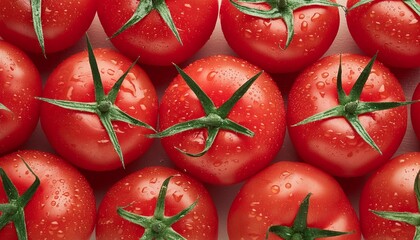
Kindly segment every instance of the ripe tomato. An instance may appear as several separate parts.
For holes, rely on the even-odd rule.
[[[52,0],[42,0],[41,7],[41,19],[46,53],[50,53],[59,51],[68,48],[76,43],[85,33],[91,24],[96,13],[97,5],[96,0],[62,0],[58,1]],[[13,43],[20,48],[30,52],[41,53],[42,50],[34,29],[31,6],[31,0],[8,0],[0,2],[0,36],[5,40]]]
[[[49,103],[42,103],[41,108],[41,114],[40,118],[42,127],[49,142],[52,146],[63,158],[84,169],[99,171],[115,169],[121,166],[121,161],[111,142],[107,132],[96,114],[77,111],[58,107]],[[43,96],[44,98],[84,102],[95,102],[94,82],[92,78],[92,72],[88,58],[87,51],[76,54],[68,58],[55,69],[46,81]],[[131,116],[153,126],[156,126],[158,106],[155,88],[146,74],[137,64],[130,71],[125,78],[117,95],[115,105],[120,109]],[[118,121],[113,121],[112,125],[122,149],[122,153],[126,164],[132,162],[146,152],[153,140],[144,136],[153,132],[145,128]],[[94,51],[104,90],[107,94],[115,83],[130,67],[131,61],[116,51],[108,49],[96,49]]]
[[[403,139],[407,126],[407,107],[401,107],[355,115],[348,113],[361,124],[357,128],[363,127],[377,146],[377,150],[367,143],[345,117],[334,117],[294,127],[290,126],[313,115],[339,106],[337,76],[340,63],[340,55],[334,55],[323,58],[303,71],[297,78],[289,94],[287,116],[289,135],[298,154],[303,160],[316,166],[335,176],[348,177],[362,176],[376,168],[392,157]],[[365,103],[376,102],[401,102],[405,100],[404,92],[400,84],[393,74],[380,63],[374,63],[366,82],[360,90],[360,97],[355,103],[358,108],[363,107]],[[342,70],[342,86],[344,93],[348,94],[361,74],[362,70],[369,63],[369,58],[353,54],[342,54],[341,58]],[[383,153],[378,153],[378,149]]]
[[[411,106],[411,112],[410,110],[411,118],[411,122],[415,133],[418,139],[420,140],[420,103],[416,103]],[[418,84],[414,91],[412,99],[415,100],[420,100],[420,83],[418,83]]]
[[[229,211],[228,220],[228,229],[229,239],[264,239],[269,228],[273,226],[292,226],[297,214],[299,205],[308,193],[312,193],[309,203],[309,209],[306,223],[308,228],[314,228],[344,232],[351,232],[353,233],[340,236],[333,239],[360,240],[360,235],[359,222],[355,211],[342,189],[336,180],[327,174],[308,164],[296,162],[282,161],[270,166],[255,175],[244,184],[235,198]],[[268,239],[281,239],[270,232]],[[290,232],[303,237],[295,239],[313,239],[306,236],[304,237],[298,233]]]
[[[347,25],[352,37],[359,47],[367,54],[372,55],[378,51],[378,60],[389,66],[407,68],[414,68],[420,66],[420,43],[419,39],[420,33],[420,15],[410,8],[405,1],[388,1],[381,0],[377,1],[373,1],[352,9],[346,13]],[[358,0],[349,0],[346,7],[350,8],[360,1]],[[420,2],[420,0],[413,0],[412,4],[417,4],[417,9]]]
[[[23,194],[35,180],[34,176],[27,168],[22,159],[28,164],[34,173],[40,179],[40,185],[33,196],[24,209],[27,231],[29,239],[73,239],[88,240],[92,233],[95,225],[96,211],[96,202],[92,189],[89,184],[80,172],[60,158],[51,154],[33,150],[35,151],[22,151],[11,153],[0,158],[0,167],[4,170],[15,186],[20,194]],[[13,224],[7,224],[4,228],[0,230],[0,239],[5,239],[12,240],[17,239],[15,228]],[[0,203],[9,203],[8,199],[2,186],[0,189]]]
[[[280,91],[271,77],[264,73],[259,76],[242,97],[234,105],[226,117],[227,121],[232,121],[253,132],[253,137],[238,133],[231,129],[222,128],[213,136],[216,125],[213,121],[210,125],[178,133],[174,135],[162,138],[161,142],[170,159],[180,168],[202,181],[214,184],[230,184],[239,182],[247,178],[263,168],[274,158],[282,145],[285,133],[285,114],[284,103]],[[184,69],[185,73],[190,76],[208,97],[214,105],[210,107],[209,114],[183,77],[179,75],[170,83],[161,100],[159,120],[160,129],[164,131],[175,125],[210,116],[218,108],[220,109],[245,82],[261,70],[257,67],[243,60],[234,57],[217,55],[201,59],[193,63]],[[214,139],[213,144],[203,156],[190,156],[184,152],[193,154],[201,152],[208,147],[208,139]]]
[[[38,123],[40,102],[34,98],[41,95],[42,87],[41,77],[37,69],[29,57],[25,53],[14,46],[4,41],[0,41],[0,104],[5,107],[0,109],[0,155],[16,149],[24,143],[30,136]]]
[[[259,66],[268,72],[277,73],[294,72],[299,70],[320,58],[328,49],[337,35],[339,24],[339,15],[337,7],[329,7],[313,5],[299,8],[293,11],[292,21],[294,22],[294,31],[293,38],[289,45],[285,49],[288,33],[287,28],[284,20],[278,17],[267,19],[248,15],[241,12],[228,0],[222,0],[220,12],[221,27],[224,35],[230,47],[241,57]],[[234,0],[242,5],[260,10],[265,10],[274,9],[267,3],[246,3]],[[297,2],[302,3],[302,1],[289,0],[285,1],[288,9],[294,7],[293,3]]]
[[[360,218],[362,231],[363,235],[366,240],[393,239],[414,239],[415,227],[406,223],[399,221],[393,221],[385,219],[374,214],[371,210],[378,211],[387,211],[398,212],[419,213],[418,204],[418,199],[416,199],[415,187],[414,185],[416,177],[420,169],[420,152],[410,152],[398,156],[392,159],[373,174],[366,182],[360,197]]]
[[[217,212],[214,204],[209,194],[203,185],[190,177],[173,169],[159,166],[144,168],[127,176],[116,183],[107,191],[99,207],[96,229],[96,236],[98,240],[106,239],[140,239],[145,232],[145,228],[124,219],[117,213],[117,208],[123,208],[124,210],[137,215],[147,216],[155,224],[150,226],[147,231],[152,231],[152,228],[160,224],[162,234],[160,239],[180,239],[162,236],[167,231],[171,232],[170,226],[162,225],[164,219],[153,219],[156,214],[157,203],[164,180],[171,176],[173,176],[166,188],[167,193],[161,196],[164,203],[164,210],[161,209],[165,219],[171,218],[194,204],[193,208],[184,216],[172,225],[173,230],[187,239],[217,239],[218,233],[218,225]]]
[[[187,0],[165,0],[158,1],[144,0],[140,1],[134,0],[103,0],[99,2],[98,12],[98,16],[103,27],[107,35],[111,36],[127,22],[141,3],[149,4],[151,12],[146,15],[142,20],[115,37],[111,38],[111,41],[116,48],[126,55],[134,59],[140,57],[139,61],[146,64],[153,65],[167,65],[184,62],[200,49],[207,41],[214,30],[218,14],[218,0],[212,0],[191,1]],[[156,9],[167,8],[173,20],[173,23],[179,34],[182,44],[178,40],[167,24]]]

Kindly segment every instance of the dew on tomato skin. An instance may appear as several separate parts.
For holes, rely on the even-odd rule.
[[[315,21],[319,19],[321,16],[321,14],[319,13],[314,13],[312,17],[311,16],[311,21]]]
[[[302,22],[300,27],[301,31],[307,31],[308,29],[308,22],[306,21],[304,21]]]
[[[278,194],[280,191],[280,187],[277,185],[272,185],[271,188],[271,192],[275,194]]]
[[[180,202],[182,199],[184,195],[180,193],[177,191],[175,191],[172,195],[173,199],[177,202]]]

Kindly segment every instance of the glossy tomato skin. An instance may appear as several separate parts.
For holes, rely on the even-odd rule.
[[[99,171],[111,170],[122,167],[121,162],[109,139],[109,137],[97,115],[64,109],[48,103],[41,103],[41,125],[49,142],[59,155],[79,167],[90,170]],[[43,98],[69,100],[83,102],[95,102],[95,96],[92,75],[88,59],[88,53],[84,51],[71,56],[59,65],[51,74],[47,80],[44,89]],[[120,109],[132,116],[154,127],[156,126],[158,106],[155,88],[146,74],[137,64],[128,74],[123,82],[115,103]],[[122,149],[125,164],[132,162],[145,153],[154,140],[145,136],[153,132],[142,127],[138,127],[114,120],[113,126]],[[115,51],[108,49],[95,49],[94,52],[98,65],[105,92],[106,95],[118,79],[128,69],[132,61]]]
[[[92,189],[87,181],[82,174],[69,164],[62,159],[52,154],[34,150],[27,150],[11,153],[0,158],[0,167],[4,169],[7,174],[17,188],[20,194],[26,191],[35,179],[21,159],[24,159],[40,180],[41,184],[31,200],[25,208],[25,216],[29,240],[46,239],[73,239],[88,240],[92,233],[95,225],[96,215],[96,202]],[[16,232],[13,224],[7,224],[0,232],[0,239],[17,240]],[[0,203],[7,203],[8,201],[3,188],[0,188]]]
[[[416,176],[420,168],[420,152],[410,152],[395,157],[373,174],[367,181],[364,186],[361,194],[359,207],[360,215],[361,227],[363,235],[366,240],[401,239],[413,239],[416,228],[405,223],[388,220],[378,217],[369,210],[385,211],[408,212],[418,213],[418,209],[417,200],[414,191],[414,184]]]
[[[214,29],[218,15],[218,0],[202,0],[198,1],[180,0],[165,0],[170,12],[183,44],[181,45],[159,14],[154,10],[137,24],[126,30],[111,40],[114,46],[124,54],[134,59],[138,57],[140,62],[145,64],[163,66],[186,61],[204,45],[210,37]],[[127,20],[131,17],[140,2],[136,0],[101,0],[98,9],[98,16],[103,27],[107,35],[111,36],[124,25]]]
[[[11,111],[0,110],[0,155],[15,150],[24,143],[25,143],[34,130],[38,122],[39,116],[40,102],[34,98],[42,94],[42,84],[40,75],[37,69],[29,57],[22,51],[16,47],[4,41],[0,41],[0,103],[7,107]]]
[[[229,239],[233,240],[246,239],[265,239],[265,235],[269,227],[275,225],[292,226],[294,220],[300,204],[308,193],[312,193],[309,203],[307,227],[346,232],[353,232],[352,234],[344,235],[332,239],[359,240],[361,239],[359,223],[356,213],[347,197],[338,183],[334,178],[320,170],[308,164],[299,162],[282,161],[274,164],[266,168],[249,179],[242,187],[232,203],[228,216],[228,229]],[[282,239],[273,234],[269,234],[269,239]]]
[[[386,1],[380,0],[369,3],[356,8],[350,11],[346,15],[347,25],[353,39],[362,50],[369,55],[373,55],[378,51],[378,60],[389,66],[403,68],[414,68],[420,66],[420,44],[419,40],[420,32],[420,17],[402,1]],[[360,1],[357,0],[349,0],[346,7],[350,7]],[[420,4],[420,0],[416,0],[417,4]]]
[[[46,53],[52,53],[66,49],[75,44],[85,33],[90,26],[96,13],[97,7],[97,0],[80,0],[76,1],[70,0],[62,0],[58,1],[52,0],[42,0],[41,5],[41,14],[42,28],[44,37]],[[41,53],[41,48],[37,39],[33,25],[31,5],[29,0],[9,0],[7,1],[1,1],[0,6],[0,36],[7,41],[12,42],[20,48],[26,51],[37,53]]]
[[[359,119],[362,125],[381,150],[382,155],[364,141],[344,118],[332,118],[294,127],[291,126],[315,114],[332,108],[338,105],[337,86],[337,74],[340,56],[332,55],[322,59],[306,69],[298,76],[289,94],[287,118],[290,138],[298,154],[303,160],[320,168],[335,176],[346,177],[362,176],[373,170],[391,158],[399,146],[405,134],[407,126],[407,107],[402,107],[360,115]],[[385,102],[396,101],[405,101],[404,93],[400,84],[393,74],[388,69],[378,62],[376,62],[362,92],[360,100],[365,101]],[[352,54],[341,54],[342,64],[342,81],[344,90],[347,95],[360,73],[370,59],[364,56]]]
[[[241,57],[271,73],[278,73],[295,72],[305,67],[320,58],[328,49],[337,35],[339,24],[339,15],[337,7],[325,7],[315,6],[300,8],[294,12],[294,37],[287,49],[284,49],[287,35],[286,25],[282,19],[275,19],[269,20],[251,16],[242,13],[233,6],[229,0],[222,0],[220,11],[220,16],[222,31],[230,47]],[[264,9],[269,9],[268,5],[258,4],[259,8]]]
[[[221,129],[213,145],[207,153],[200,157],[190,157],[180,152],[175,147],[190,153],[198,153],[204,149],[207,130],[203,129],[191,130],[168,137],[161,138],[161,142],[165,151],[173,162],[179,167],[200,180],[208,183],[225,185],[239,182],[249,177],[267,165],[274,157],[281,148],[285,133],[285,114],[284,103],[280,91],[275,83],[268,74],[263,73],[232,109],[227,118],[253,131],[255,135],[251,137]],[[187,67],[184,70],[203,90],[212,100],[216,107],[220,107],[242,84],[262,70],[241,59],[229,56],[217,55],[198,60]],[[200,103],[196,96],[179,75],[169,85],[162,98],[159,111],[159,119],[160,129],[165,129],[178,123],[202,117],[205,115]]]
[[[143,168],[127,176],[116,183],[107,191],[100,205],[98,212],[98,217],[96,229],[96,236],[98,240],[119,239],[138,239],[144,234],[144,228],[121,218],[116,211],[117,207],[122,207],[126,210],[133,213],[145,216],[153,216],[154,211],[161,186],[164,180],[173,175],[169,183],[165,201],[165,216],[173,216],[191,205],[194,201],[198,200],[197,205],[184,217],[172,226],[175,231],[183,236],[187,239],[217,239],[218,233],[218,222],[217,211],[209,193],[202,184],[185,174],[173,169],[161,166]]]
[[[411,115],[411,120],[412,126],[417,137],[420,141],[420,103],[416,103],[411,105],[410,113]],[[415,89],[412,99],[415,100],[420,100],[420,82]]]

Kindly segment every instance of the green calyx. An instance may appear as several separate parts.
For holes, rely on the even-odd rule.
[[[95,95],[95,102],[80,102],[43,98],[39,97],[38,99],[66,109],[96,114],[107,132],[111,142],[121,161],[122,167],[125,168],[124,157],[115,131],[112,125],[112,121],[120,121],[137,126],[143,127],[155,131],[153,127],[129,115],[120,109],[115,104],[116,98],[123,81],[131,69],[135,66],[136,62],[133,62],[127,71],[117,80],[108,94],[105,94],[97,63],[89,40],[87,37],[87,44],[90,66],[92,71],[92,75],[94,83]]]
[[[35,178],[34,182],[31,185],[20,197],[19,193],[16,187],[6,173],[1,167],[0,170],[0,176],[2,180],[3,186],[9,202],[0,204],[0,229],[3,229],[9,222],[13,222],[19,240],[27,240],[28,236],[26,226],[24,210],[25,207],[30,201],[40,185],[40,181],[36,174],[32,170],[26,162],[22,158],[22,160],[28,169]]]
[[[41,5],[42,0],[31,0],[31,7],[33,24],[36,35],[38,39],[39,44],[42,50],[42,52],[45,58],[46,58],[46,56],[44,40],[42,25],[41,18],[41,14],[42,10]]]
[[[371,212],[372,212],[378,216],[389,220],[402,222],[406,223],[415,227],[415,233],[413,239],[413,240],[417,240],[420,239],[420,212],[415,213],[409,212],[399,212],[385,211],[381,211],[371,210]],[[419,171],[416,176],[414,184],[414,191],[416,196],[417,202],[417,206],[419,212],[420,210],[420,183],[419,179],[420,175],[420,171]]]
[[[380,149],[363,127],[358,117],[360,115],[377,111],[390,109],[411,104],[417,101],[397,102],[365,102],[360,100],[363,88],[371,72],[377,54],[375,54],[364,69],[356,81],[348,95],[344,91],[342,85],[342,78],[341,57],[337,78],[337,88],[339,104],[335,107],[325,111],[318,113],[307,118],[298,123],[291,126],[294,127],[305,124],[326,119],[338,117],[344,117],[362,139],[378,152],[382,154]]]
[[[12,111],[4,105],[5,104],[0,103],[0,110],[4,110],[10,112]]]
[[[420,5],[415,1],[417,0],[401,0],[411,9],[419,16],[420,16]],[[373,0],[361,0],[354,5],[351,8],[347,9],[347,12],[352,10],[363,5],[373,2]]]
[[[173,20],[169,9],[165,1],[166,0],[141,0],[134,13],[128,21],[118,30],[109,38],[113,38],[117,36],[127,29],[141,21],[145,17],[153,10],[156,10],[160,15],[172,32],[176,38],[178,42],[182,45],[182,41]]]
[[[159,239],[165,239],[184,240],[185,238],[175,231],[172,227],[173,224],[177,222],[190,212],[194,208],[198,202],[198,200],[185,209],[181,211],[177,214],[173,216],[168,217],[164,215],[165,207],[165,198],[169,182],[173,176],[171,176],[164,181],[161,187],[157,200],[157,202],[153,216],[143,216],[132,213],[128,211],[121,207],[117,208],[117,213],[123,218],[135,224],[142,226],[146,230],[140,240]]]
[[[294,32],[294,19],[293,15],[294,11],[302,7],[315,6],[341,7],[343,8],[345,7],[341,5],[327,0],[236,0],[230,0],[231,4],[233,4],[237,9],[243,13],[251,16],[258,17],[264,19],[283,19],[286,25],[287,33],[287,39],[285,45],[283,49],[286,49],[289,45],[293,38]],[[265,3],[270,6],[270,10],[262,10],[255,8],[244,6],[239,3],[247,3],[260,4]]]
[[[188,121],[179,123],[155,134],[149,135],[151,137],[165,137],[174,135],[186,131],[195,129],[206,128],[208,132],[208,136],[206,140],[205,147],[200,153],[189,153],[177,148],[181,152],[189,156],[196,157],[202,156],[210,149],[214,142],[216,137],[221,129],[228,130],[248,136],[253,138],[254,133],[245,127],[227,118],[228,115],[237,102],[239,101],[246,92],[262,73],[261,71],[246,82],[221,106],[218,109],[213,102],[204,91],[200,88],[196,82],[181,69],[175,65],[176,68],[181,76],[198,98],[205,112],[206,116],[197,119],[193,119]]]
[[[315,228],[309,228],[307,225],[307,221],[309,206],[309,199],[312,193],[309,193],[304,199],[300,205],[292,227],[284,226],[271,226],[268,230],[266,234],[266,239],[268,239],[269,234],[272,233],[286,240],[315,240],[313,239],[332,237],[348,234],[352,232],[342,232],[336,231],[326,230]]]

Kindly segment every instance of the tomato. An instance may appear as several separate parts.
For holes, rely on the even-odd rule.
[[[91,187],[82,174],[73,167],[58,157],[49,153],[33,150],[26,150],[9,154],[0,158],[0,167],[4,170],[15,186],[20,194],[23,194],[34,181],[35,177],[28,169],[22,159],[28,164],[34,173],[40,179],[40,184],[33,196],[24,209],[27,231],[30,240],[33,239],[89,239],[93,231],[95,225],[96,211],[96,201]],[[5,226],[0,232],[0,238],[11,240],[18,239],[16,233],[14,225],[10,223]],[[8,199],[2,186],[0,189],[0,203],[9,203]]]
[[[132,0],[103,0],[99,2],[98,12],[98,16],[103,27],[106,33],[110,37],[120,29],[131,17],[140,4],[148,4],[149,10],[143,9],[146,15],[137,23],[111,39],[112,44],[125,55],[134,58],[140,57],[139,61],[146,64],[153,65],[169,65],[186,61],[205,44],[214,30],[218,14],[218,0],[212,0],[191,1],[185,0],[165,0],[156,1],[146,0],[142,1]],[[167,15],[170,15],[176,30],[178,31],[180,42],[174,34],[161,15],[160,12],[167,8]]]
[[[372,55],[378,51],[378,59],[385,64],[393,67],[406,68],[414,68],[420,66],[420,44],[419,40],[420,32],[420,14],[415,12],[414,7],[410,8],[407,1],[386,1],[381,0],[377,1],[373,1],[352,9],[346,14],[347,25],[352,37],[359,47],[367,54]],[[350,8],[360,1],[358,0],[349,0],[346,7]],[[420,0],[415,0],[410,4],[417,5],[417,12]]]
[[[99,207],[96,229],[96,239],[139,239],[143,236],[144,239],[155,239],[153,238],[144,238],[145,228],[122,218],[117,212],[123,209],[131,214],[140,215],[148,217],[153,224],[146,231],[150,231],[160,229],[162,234],[159,239],[181,239],[179,238],[169,238],[165,232],[172,232],[171,228],[177,233],[188,239],[217,239],[218,229],[218,225],[217,212],[214,204],[209,194],[202,184],[187,175],[166,167],[158,166],[156,167],[146,167],[125,177],[113,185],[106,193]],[[193,206],[193,208],[172,225],[166,226],[163,219],[155,219],[157,204],[159,196],[164,205],[164,210],[160,209],[165,219],[175,216],[185,209]],[[164,188],[167,192],[161,195],[165,179],[171,178],[169,184]],[[162,227],[155,228],[158,224]]]
[[[28,140],[37,125],[39,117],[40,102],[34,98],[41,95],[42,87],[41,77],[37,69],[29,57],[25,53],[14,46],[4,41],[0,41],[0,104],[5,107],[0,109],[0,155],[15,150]]]
[[[284,1],[286,9],[293,11],[290,21],[294,21],[294,26],[287,26],[284,20],[278,16],[267,18],[248,15],[240,11],[228,0],[222,0],[220,12],[220,17],[222,30],[228,44],[239,56],[245,59],[269,72],[276,73],[295,72],[305,67],[320,58],[329,48],[337,34],[339,26],[339,13],[336,7],[317,6],[320,1],[314,1],[312,6],[306,5],[300,1],[290,0]],[[275,6],[271,7],[268,3],[245,3],[235,0],[242,5],[255,9],[266,11],[270,9],[275,9]],[[288,34],[294,36],[287,48],[285,46],[288,38]],[[288,28],[294,28],[294,34],[288,33]],[[282,12],[281,7],[275,13]]]
[[[122,157],[118,154],[107,131],[98,115],[90,112],[83,112],[59,107],[49,103],[42,103],[41,108],[41,125],[50,144],[63,158],[84,169],[99,171],[111,170],[121,167],[121,162],[127,164],[139,158],[151,145],[154,140],[149,138],[145,135],[153,132],[153,131],[120,121],[107,122],[111,130],[115,131],[122,153]],[[95,102],[96,91],[91,68],[88,58],[88,52],[80,52],[70,57],[60,64],[51,74],[46,81],[43,96],[44,98],[82,102],[82,103]],[[127,114],[150,125],[156,126],[158,106],[156,91],[148,76],[137,64],[127,74],[116,97],[115,104],[105,100],[105,105],[109,103],[113,110],[115,106]],[[95,49],[94,51],[104,92],[109,93],[114,84],[130,67],[131,61],[116,51],[108,49]],[[98,108],[92,112],[101,112],[101,103],[93,104]],[[107,112],[103,114],[104,118],[112,117],[113,112]]]
[[[300,204],[307,194],[311,193],[306,224],[308,228],[316,228],[351,233],[334,238],[335,239],[361,239],[360,235],[359,222],[356,213],[347,197],[338,183],[333,177],[310,165],[305,163],[285,161],[281,161],[269,166],[246,181],[233,201],[228,214],[228,229],[229,239],[263,239],[271,226],[291,226],[296,216]],[[282,239],[270,233],[268,239]],[[297,232],[290,232],[291,235]]]
[[[210,102],[214,105],[204,107],[191,87],[187,84],[185,76],[179,75],[168,86],[162,97],[159,112],[159,125],[162,132],[183,123],[189,130],[161,138],[161,142],[165,151],[171,160],[180,168],[202,181],[214,184],[230,184],[239,182],[249,177],[266,166],[274,157],[281,148],[285,133],[285,114],[284,103],[280,91],[271,77],[267,74],[255,75],[262,70],[243,60],[229,56],[216,55],[201,59],[193,63],[184,69],[184,73],[188,75],[208,97],[204,102]],[[229,111],[219,115],[219,109],[226,109],[225,103],[229,102],[241,86],[248,85],[248,78],[255,81],[239,100],[232,107]],[[238,129],[230,128],[232,122],[238,125],[239,129],[252,134],[239,133]],[[198,127],[191,129],[191,122],[198,121]],[[208,123],[201,124],[201,120]],[[208,144],[213,140],[212,144]]]
[[[59,1],[49,0],[42,0],[41,7],[41,16],[42,28],[45,44],[45,52],[50,53],[60,51],[68,48],[76,43],[85,33],[90,26],[96,13],[97,5],[96,0],[80,0],[76,1],[70,0],[63,0]],[[0,2],[0,36],[5,40],[11,42],[23,50],[40,54],[42,50],[34,29],[31,6],[31,0],[9,0]]]
[[[412,126],[417,137],[420,141],[420,103],[416,103],[416,104],[411,105],[411,110],[410,112],[411,116],[411,120]],[[413,94],[412,100],[420,100],[420,83],[418,83]]]
[[[415,226],[399,221],[388,220],[375,215],[371,210],[380,211],[405,212],[412,213],[419,213],[418,204],[418,199],[416,199],[415,187],[414,185],[417,174],[419,172],[420,152],[410,152],[395,157],[379,169],[368,179],[363,188],[360,199],[360,218],[362,231],[364,238],[368,240],[383,239],[414,239]]]
[[[407,107],[399,107],[380,111],[374,106],[370,112],[363,113],[363,108],[369,104],[396,102],[401,102],[405,100],[403,89],[394,75],[383,65],[377,62],[373,64],[372,69],[365,75],[361,74],[364,66],[373,63],[366,57],[353,54],[342,54],[341,58],[342,70],[342,89],[346,95],[354,86],[359,85],[359,96],[346,106],[340,104],[337,90],[338,82],[337,78],[340,61],[340,55],[334,55],[323,58],[304,70],[297,78],[289,94],[287,118],[290,138],[298,154],[303,160],[316,166],[335,176],[348,177],[362,176],[378,167],[391,158],[401,143],[407,127]],[[308,117],[338,107],[344,107],[344,115],[321,120],[298,126],[291,126]],[[369,143],[358,131],[362,128],[373,143]],[[367,81],[362,85],[354,83],[362,76]],[[359,125],[350,124],[350,119],[357,120]],[[351,98],[347,95],[345,99]]]

